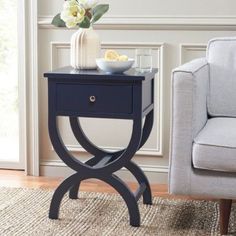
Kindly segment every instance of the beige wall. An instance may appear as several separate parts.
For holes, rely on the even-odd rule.
[[[236,4],[235,0],[222,1],[216,0],[202,1],[186,0],[177,1],[169,0],[164,1],[158,0],[150,0],[142,1],[132,0],[126,1],[122,0],[118,1],[113,0],[107,1],[100,1],[110,3],[110,11],[95,28],[100,36],[102,41],[103,49],[114,48],[133,57],[135,52],[135,48],[142,46],[153,48],[153,65],[159,68],[160,72],[156,79],[155,108],[155,123],[153,131],[149,140],[142,151],[135,157],[135,161],[145,170],[152,182],[166,183],[168,171],[170,116],[170,86],[171,70],[175,67],[194,58],[204,56],[207,41],[214,37],[235,35],[236,23],[236,15],[234,15]],[[60,29],[53,28],[50,24],[51,17],[60,11],[64,0],[39,0],[38,5],[39,27],[39,65],[40,137],[40,150],[41,174],[59,176],[66,175],[71,172],[62,165],[54,152],[50,143],[47,131],[47,84],[43,77],[43,72],[61,66],[69,64],[69,41],[74,30]],[[131,128],[130,122],[126,121],[98,120],[83,119],[83,127],[90,138],[97,144],[112,149],[126,146],[129,140]],[[72,137],[67,120],[61,118],[60,126],[65,145],[83,160],[87,157]],[[120,172],[126,179],[130,178],[125,171]]]

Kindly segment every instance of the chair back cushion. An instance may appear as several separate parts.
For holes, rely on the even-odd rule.
[[[232,37],[230,38],[217,38],[210,41],[208,45],[207,54],[207,59],[209,63],[210,67],[210,81],[209,88],[210,88],[208,100],[208,111],[210,116],[221,116],[236,117],[236,37]]]

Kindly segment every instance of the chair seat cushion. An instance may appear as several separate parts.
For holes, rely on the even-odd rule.
[[[197,136],[194,140],[192,158],[194,168],[203,169],[227,172],[236,172],[236,118],[213,118],[208,120],[207,124],[205,126]]]

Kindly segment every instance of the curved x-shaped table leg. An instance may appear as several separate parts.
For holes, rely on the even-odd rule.
[[[49,113],[49,126],[48,124],[49,129],[49,133],[50,139],[54,148],[54,149],[58,155],[66,165],[77,172],[83,171],[85,167],[86,169],[87,167],[88,171],[91,171],[91,168],[80,161],[69,153],[64,144],[60,135],[57,122],[57,117],[55,114]]]
[[[58,219],[59,215],[59,211],[61,203],[62,200],[66,192],[68,192],[70,188],[74,185],[74,182],[80,180],[80,176],[81,177],[79,173],[76,173],[74,174],[63,181],[60,185],[55,191],[53,195],[53,197],[51,201],[49,213],[49,218],[52,219]]]
[[[138,165],[131,161],[124,166],[131,172],[138,182],[140,186],[144,184],[146,187],[145,191],[143,193],[143,203],[145,204],[152,205],[152,196],[150,184],[146,176]],[[145,123],[143,129],[141,141],[138,149],[142,148],[143,146],[146,142],[150,135],[153,125],[154,118],[154,114],[153,110],[146,116]],[[120,155],[125,150],[122,150],[118,152],[117,151],[116,155]]]
[[[80,185],[82,181],[83,180],[79,180],[79,178],[76,183],[77,184],[75,184],[70,188],[69,193],[69,198],[72,199],[78,199],[78,196]],[[98,160],[95,157],[91,159],[84,163],[86,164],[90,166],[91,166]]]
[[[152,205],[152,197],[151,188],[148,180],[146,176],[138,165],[131,161],[125,167],[131,172],[138,182],[140,186],[145,185],[145,189],[142,195],[143,197],[143,203],[148,205]]]
[[[82,147],[91,154],[92,154],[97,157],[100,158],[108,154],[108,152],[104,150],[103,150],[96,146],[92,143],[91,142],[84,133],[79,120],[77,117],[71,117],[69,118],[70,122],[71,128],[75,137]]]
[[[146,186],[146,188],[144,192],[143,193],[143,203],[146,204],[152,205],[152,197],[151,188],[148,180],[146,176],[138,165],[131,161],[125,166],[131,173],[132,173],[140,185],[145,184]],[[144,145],[149,137],[153,126],[154,114],[153,110],[146,116],[145,123],[143,129],[142,138],[140,143],[139,150]]]
[[[124,181],[123,181],[118,177],[116,175],[112,174],[112,176],[110,176],[107,178],[102,178],[101,180],[112,186],[115,190],[117,190],[124,200],[128,208],[130,219],[130,225],[134,226],[135,227],[139,227],[140,225],[140,214],[137,202],[133,193],[129,188]]]
[[[124,200],[127,206],[129,213],[130,219],[130,223],[131,225],[136,227],[140,226],[140,215],[138,205],[135,198],[134,194],[130,191],[129,187],[118,177],[116,175],[112,174],[112,175],[108,177],[104,177],[98,178],[101,180],[112,186],[115,190],[117,190]],[[88,176],[81,178],[80,174],[76,173],[65,180],[62,183],[55,191],[51,202],[49,214],[49,218],[54,219],[58,219],[61,202],[66,192],[73,186],[75,181],[79,180],[82,181],[89,178],[97,178],[97,176]]]
[[[109,184],[119,192],[125,201],[129,210],[130,218],[130,224],[133,226],[140,226],[140,216],[137,201],[142,194],[144,198],[144,203],[151,204],[151,194],[149,182],[140,168],[130,160],[136,152],[145,143],[150,133],[153,120],[153,113],[150,113],[145,120],[144,131],[142,134],[142,121],[141,119],[133,121],[133,130],[130,142],[127,149],[114,153],[110,153],[100,149],[91,143],[85,135],[76,117],[71,117],[70,119],[71,127],[75,136],[80,143],[86,150],[95,155],[96,156],[85,163],[86,164],[80,162],[69,153],[63,143],[59,134],[56,120],[56,116],[49,115],[49,132],[54,147],[57,153],[66,164],[77,172],[77,173],[68,178],[59,186],[55,192],[51,203],[49,217],[56,220],[58,217],[61,201],[65,193],[70,190],[70,198],[77,198],[80,182],[89,178],[97,178]],[[123,167],[128,168],[136,178],[140,185],[140,189],[137,193],[133,194],[128,187],[123,181],[113,174],[116,171]],[[104,162],[106,156],[110,156],[107,162]]]
[[[99,157],[110,154],[112,153],[100,149],[90,142],[84,133],[77,117],[70,117],[70,122],[73,133],[77,140],[81,145],[81,146],[92,154],[94,155],[98,155]],[[148,180],[146,176],[138,165],[130,161],[125,167],[131,172],[136,179],[140,185],[145,184],[146,188],[144,192],[143,193],[143,203],[151,205],[152,203],[152,195],[150,185]],[[143,129],[141,141],[138,149],[140,149],[146,142],[150,135],[153,125],[154,116],[154,112],[152,111],[146,116],[145,123]],[[69,196],[72,199],[78,199],[79,188],[80,186],[81,181],[79,181],[70,189]],[[86,162],[87,165],[92,165],[98,162],[96,157]],[[113,153],[114,156],[118,156],[122,154],[125,150],[125,149],[118,152]]]
[[[86,162],[87,165],[92,166],[96,164],[101,158],[109,154],[105,151],[99,148],[92,143],[90,141],[84,133],[79,120],[77,117],[69,117],[71,128],[75,137],[82,147],[91,154],[93,154],[95,157]],[[79,181],[70,189],[69,196],[72,199],[78,199],[78,194],[81,181]]]

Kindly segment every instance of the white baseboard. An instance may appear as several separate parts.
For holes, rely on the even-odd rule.
[[[40,162],[40,175],[44,176],[53,177],[63,177],[65,178],[75,172],[68,167],[61,161],[57,160],[51,160],[49,161],[45,160]],[[162,166],[144,165],[140,165],[140,166],[148,178],[150,182],[150,183],[157,184],[167,184],[168,180],[168,174],[169,170],[168,166]],[[118,170],[117,175],[126,181],[131,182],[136,181],[126,169],[123,169],[119,171]]]

